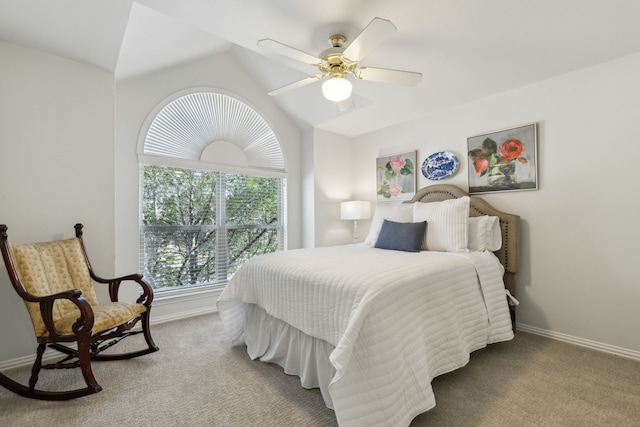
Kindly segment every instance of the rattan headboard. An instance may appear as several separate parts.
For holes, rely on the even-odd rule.
[[[519,246],[520,224],[520,216],[506,213],[493,208],[488,202],[476,196],[470,196],[470,216],[490,215],[499,217],[502,235],[502,247],[495,254],[505,268],[505,286],[515,297],[516,293],[516,283],[515,276],[518,270]],[[434,202],[466,196],[469,194],[457,186],[445,184],[438,184],[425,187],[417,191],[415,195],[408,203],[419,202]]]

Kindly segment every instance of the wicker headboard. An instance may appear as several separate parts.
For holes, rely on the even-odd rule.
[[[470,196],[470,216],[490,215],[499,217],[502,235],[502,247],[495,254],[505,268],[504,282],[506,287],[512,295],[516,296],[516,274],[518,270],[520,223],[520,216],[506,213],[494,208],[486,201],[476,196]],[[444,184],[438,184],[425,187],[417,191],[415,195],[408,203],[419,202],[434,202],[463,197],[468,196],[467,192],[456,186]]]

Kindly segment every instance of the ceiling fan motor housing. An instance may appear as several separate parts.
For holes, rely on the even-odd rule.
[[[336,34],[338,35],[334,35],[329,38],[329,42],[330,46],[335,47],[342,47],[346,41],[346,37],[342,35]]]
[[[329,38],[329,43],[332,47],[321,52],[320,57],[322,59],[322,63],[317,66],[322,72],[327,74],[331,78],[344,78],[347,73],[353,73],[357,65],[357,61],[352,61],[344,57],[343,53],[346,49],[342,47],[346,42],[346,37],[338,34],[339,35],[334,35]]]

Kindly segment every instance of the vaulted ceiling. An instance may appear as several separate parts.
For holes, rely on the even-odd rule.
[[[201,57],[227,51],[235,57],[267,92],[318,72],[314,67],[280,56],[257,46],[257,40],[270,38],[315,56],[328,47],[329,35],[342,34],[352,41],[375,16],[392,21],[398,30],[360,61],[360,65],[415,71],[423,74],[423,80],[416,88],[354,80],[354,106],[344,112],[321,96],[320,82],[274,97],[275,102],[302,126],[312,126],[349,136],[355,136],[467,102],[640,51],[640,0],[396,0],[326,0],[313,2],[305,0],[138,0],[0,0],[0,39],[100,67],[113,72],[116,79],[130,78]]]

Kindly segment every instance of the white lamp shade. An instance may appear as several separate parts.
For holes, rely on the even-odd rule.
[[[352,84],[346,78],[340,77],[331,77],[323,83],[322,87],[322,91],[325,98],[331,101],[338,102],[345,100],[351,96],[352,88]]]
[[[345,202],[342,202],[340,206],[341,210],[341,220],[352,220],[369,219],[371,216],[371,206],[370,202],[366,201],[349,201]]]

